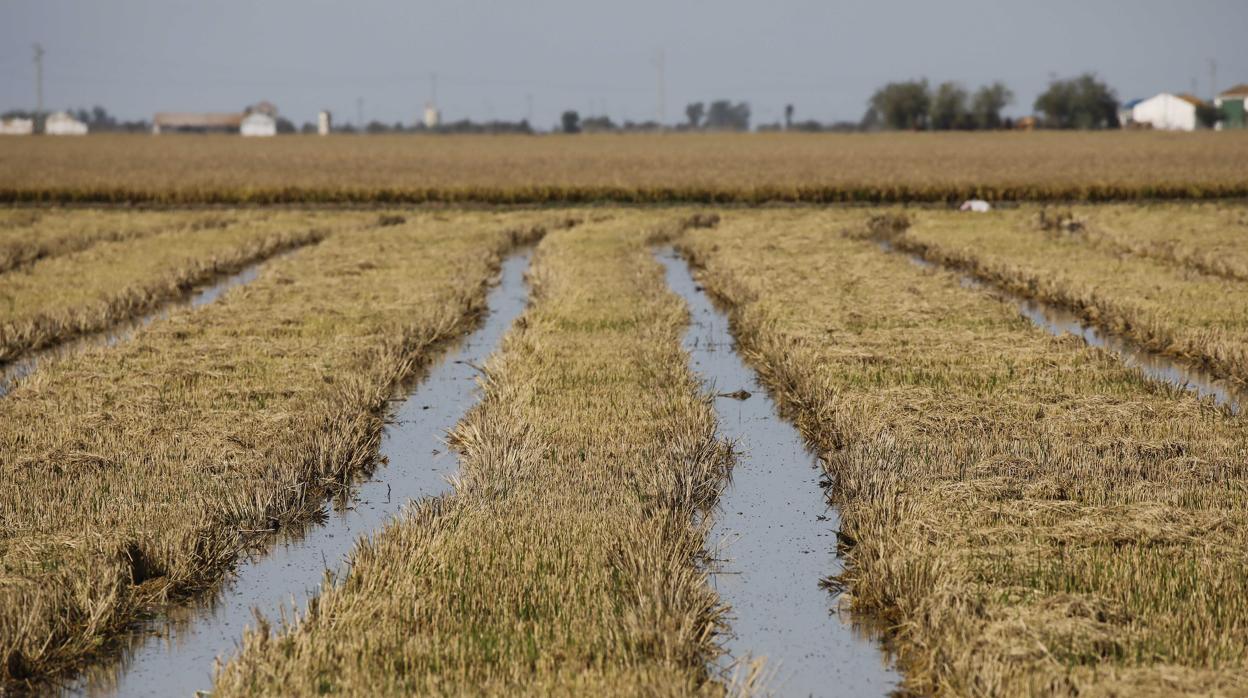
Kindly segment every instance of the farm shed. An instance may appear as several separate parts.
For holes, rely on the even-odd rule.
[[[207,132],[233,133],[238,132],[243,117],[242,113],[198,113],[176,112],[161,112],[154,115],[152,134],[160,134],[166,131],[209,133]]]
[[[1141,101],[1132,108],[1132,121],[1138,124],[1150,126],[1155,129],[1162,130],[1192,131],[1196,129],[1198,124],[1197,109],[1202,103],[1199,99],[1189,95],[1176,95],[1168,93],[1163,93]]]
[[[85,135],[89,132],[87,124],[75,118],[67,112],[61,111],[49,115],[45,121],[44,132],[49,135]]]
[[[1245,108],[1245,100],[1248,96],[1248,82],[1231,88],[1219,94],[1215,99],[1215,106],[1220,110],[1220,117],[1217,127],[1221,129],[1241,129],[1246,127]]]
[[[272,115],[256,111],[249,114],[242,119],[240,126],[240,132],[242,136],[251,137],[270,137],[276,135],[276,121]]]
[[[34,130],[34,120],[27,118],[6,118],[0,120],[0,135],[32,135]]]

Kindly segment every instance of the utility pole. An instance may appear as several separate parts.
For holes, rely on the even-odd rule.
[[[364,101],[362,97],[357,97],[356,103],[357,115],[357,127],[360,133],[364,133],[363,110]]]
[[[654,62],[657,75],[657,110],[656,114],[658,123],[661,129],[666,120],[665,67],[665,50],[661,47],[657,50]]]
[[[437,73],[435,72],[430,74],[431,87],[430,98],[430,105],[436,105],[437,97]]]
[[[34,61],[36,69],[36,79],[37,101],[35,116],[36,126],[40,123],[44,105],[43,78],[43,57],[45,52],[40,43],[33,44],[34,52]]]
[[[1215,60],[1211,58],[1208,62],[1209,66],[1211,100],[1216,99],[1218,94],[1217,92],[1216,81],[1217,65]]]
[[[526,93],[526,114],[525,119],[528,123],[532,124],[533,114],[533,97],[531,93]]]

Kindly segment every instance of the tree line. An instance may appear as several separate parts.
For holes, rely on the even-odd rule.
[[[1013,123],[1002,115],[1002,111],[1014,101],[1014,94],[1005,84],[998,82],[983,86],[971,93],[961,83],[949,81],[932,88],[926,79],[888,83],[872,95],[861,125],[864,130],[885,128],[897,130],[986,130],[1012,127]],[[1061,129],[1101,129],[1118,127],[1118,99],[1114,90],[1089,72],[1074,78],[1053,80],[1032,106],[1041,127]]]

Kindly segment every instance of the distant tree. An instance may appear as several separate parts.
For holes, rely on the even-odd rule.
[[[304,122],[300,128],[300,132],[303,134],[314,134],[318,132],[317,126],[310,122]]]
[[[971,106],[971,113],[976,128],[985,129],[999,129],[1003,125],[1001,111],[1014,100],[1014,94],[1003,82],[995,82],[990,85],[980,87],[973,96]]]
[[[368,123],[365,129],[367,133],[374,134],[386,133],[390,128],[385,124],[377,120],[373,120]]]
[[[597,116],[595,117],[587,117],[580,122],[580,127],[582,131],[591,132],[611,131],[617,129],[616,124],[611,120],[609,116]]]
[[[701,126],[706,110],[705,104],[701,102],[687,104],[685,111],[688,124],[691,129],[697,129]]]
[[[1094,74],[1086,73],[1076,78],[1051,82],[1047,90],[1035,100],[1034,109],[1044,115],[1044,125],[1051,128],[1070,129],[1093,129],[1114,128],[1119,125],[1117,115],[1118,100],[1114,91],[1106,84],[1097,80]]]
[[[292,134],[296,132],[296,127],[294,123],[284,117],[278,117],[276,120],[276,131],[280,134]]]
[[[970,121],[967,104],[968,100],[968,93],[961,85],[955,82],[945,82],[938,86],[931,99],[929,118],[929,126],[935,130],[949,130],[969,127]]]
[[[580,126],[580,117],[579,113],[573,110],[564,111],[561,117],[561,126],[564,133],[570,134],[579,133],[581,129]]]
[[[785,129],[788,130],[792,128],[793,124],[793,120],[795,112],[795,108],[793,104],[790,103],[785,106],[784,112],[785,124]]]
[[[706,125],[707,129],[748,131],[749,127],[751,112],[749,104],[745,102],[734,104],[727,100],[716,100],[710,104],[706,118]]]
[[[870,100],[870,108],[877,114],[872,120],[877,121],[887,127],[900,130],[925,128],[932,101],[926,79],[889,83],[875,92]]]

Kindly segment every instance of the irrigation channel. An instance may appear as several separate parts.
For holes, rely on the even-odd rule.
[[[975,278],[951,267],[944,267],[913,253],[900,250],[887,241],[880,241],[879,246],[886,251],[906,255],[912,263],[926,269],[941,269],[960,274],[960,284],[967,288],[987,290],[1017,307],[1019,313],[1038,327],[1056,336],[1069,333],[1080,338],[1091,346],[1103,349],[1113,354],[1128,367],[1136,369],[1152,380],[1170,384],[1195,393],[1199,398],[1212,397],[1216,404],[1225,405],[1235,414],[1240,414],[1248,398],[1245,391],[1232,385],[1199,367],[1148,349],[1122,336],[1086,322],[1076,313],[1063,307],[1024,297],[993,284]]]
[[[656,255],[665,268],[667,284],[688,303],[692,321],[683,343],[706,386],[718,394],[716,405],[721,433],[735,442],[738,454],[730,486],[721,497],[712,533],[726,544],[726,558],[711,577],[721,598],[730,605],[732,634],[725,643],[728,653],[719,669],[731,675],[734,662],[766,657],[767,688],[781,695],[888,695],[900,682],[871,627],[857,624],[840,612],[837,599],[819,582],[842,569],[835,542],[840,518],[826,500],[816,457],[807,449],[797,429],[780,417],[777,407],[735,349],[728,320],[693,279],[684,260],[669,247]]]
[[[106,696],[187,696],[211,689],[215,660],[236,650],[248,625],[255,625],[255,608],[271,620],[303,608],[330,571],[336,579],[344,579],[348,554],[359,538],[377,531],[410,501],[444,492],[458,466],[457,457],[444,446],[444,437],[473,403],[479,374],[474,365],[481,365],[528,303],[524,277],[531,254],[526,250],[504,260],[500,283],[488,294],[488,313],[479,327],[438,359],[406,397],[400,398],[379,447],[384,465],[337,500],[322,525],[310,525],[295,538],[275,541],[266,553],[240,561],[236,573],[211,597],[170,615],[146,622],[133,633],[129,648],[119,664],[90,670],[65,691],[69,695]]]
[[[139,317],[123,321],[103,330],[83,335],[29,354],[0,368],[0,399],[12,390],[21,379],[33,373],[41,362],[73,354],[92,347],[113,345],[127,340],[143,327],[155,321],[166,318],[175,310],[183,308],[196,308],[213,302],[231,288],[248,284],[258,278],[261,268],[268,263],[293,254],[305,246],[301,245],[247,265],[241,270],[191,292],[181,298],[166,303],[149,313]]]

